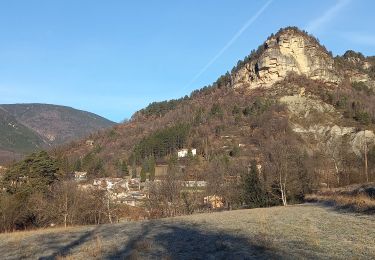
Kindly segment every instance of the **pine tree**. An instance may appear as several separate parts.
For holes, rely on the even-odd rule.
[[[127,161],[123,161],[121,166],[121,170],[123,174],[123,175],[127,176],[129,175],[129,171],[128,166],[126,162]]]
[[[267,195],[263,190],[262,185],[259,179],[259,172],[257,168],[256,163],[257,162],[253,161],[250,166],[248,173],[243,176],[243,200],[245,204],[252,208],[258,207],[262,207],[267,206]]]
[[[132,178],[137,178],[137,171],[135,167],[133,167],[132,170],[132,175],[131,173]]]
[[[147,174],[144,168],[142,167],[140,175],[140,178],[141,182],[145,182],[147,177]]]
[[[47,152],[43,151],[32,154],[22,161],[17,163],[8,169],[3,179],[3,184],[7,191],[12,194],[21,192],[26,195],[29,195],[35,192],[40,192],[44,193],[48,191],[48,187],[57,180],[57,173],[59,169],[57,161],[49,156]]]
[[[148,161],[149,178],[150,181],[153,181],[155,178],[155,160],[153,156],[151,156]]]
[[[81,159],[80,161],[79,157],[75,162],[73,168],[74,171],[81,171],[82,169]]]

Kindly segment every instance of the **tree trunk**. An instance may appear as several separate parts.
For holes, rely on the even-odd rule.
[[[109,194],[107,194],[107,210],[109,222],[112,224],[112,219],[110,209],[110,201]]]
[[[286,186],[285,183],[282,182],[282,175],[280,172],[279,177],[279,183],[281,195],[281,199],[283,204],[283,206],[287,206],[286,190]]]
[[[64,226],[66,229],[67,225],[68,209],[68,196],[66,192],[65,194],[64,209],[65,213],[64,214]]]
[[[338,166],[335,158],[333,156],[333,160],[336,172],[337,185],[340,186],[340,179]]]
[[[364,135],[365,139],[364,150],[365,166],[365,172],[366,182],[369,182],[368,167],[367,149],[366,134],[366,130],[364,130]]]
[[[64,214],[64,228],[68,227],[67,226],[67,214]]]

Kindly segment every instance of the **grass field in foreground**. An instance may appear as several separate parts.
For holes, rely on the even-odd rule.
[[[261,258],[268,259],[272,258],[345,259],[375,259],[375,216],[340,212],[333,209],[316,204],[293,205],[295,206],[230,211],[224,212],[202,214],[148,221],[123,223],[108,225],[76,227],[64,229],[62,228],[5,234],[0,234],[0,254],[2,259],[38,258],[45,259],[166,259],[242,259]]]

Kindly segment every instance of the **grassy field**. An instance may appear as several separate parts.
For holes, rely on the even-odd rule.
[[[62,228],[5,234],[0,234],[0,251],[1,259],[143,259],[277,259],[283,258],[288,259],[375,259],[375,216],[341,212],[334,209],[316,204],[305,204],[294,206],[244,210],[202,214],[150,221],[123,223],[108,225]]]

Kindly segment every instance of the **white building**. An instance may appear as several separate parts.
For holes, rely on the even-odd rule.
[[[74,177],[76,181],[78,181],[85,180],[87,177],[87,172],[83,172],[75,171],[74,173]]]
[[[86,143],[87,146],[93,146],[94,145],[94,141],[92,140],[87,140]]]
[[[207,182],[205,181],[183,181],[183,185],[186,187],[205,187],[207,186]]]
[[[180,151],[179,149],[177,156],[178,154],[178,158],[180,158],[187,157],[188,155],[189,149],[181,149]],[[193,156],[196,156],[196,149],[191,149],[191,152]]]
[[[127,180],[125,180],[121,178],[97,178],[93,180],[93,185],[99,188],[110,190],[116,187],[123,188],[127,190],[129,189]]]

